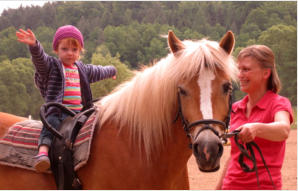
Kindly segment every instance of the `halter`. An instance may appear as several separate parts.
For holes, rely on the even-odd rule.
[[[180,92],[178,90],[177,94],[178,100],[178,111],[176,117],[174,121],[175,122],[177,121],[179,117],[181,118],[184,130],[189,138],[193,136],[190,133],[191,129],[195,126],[203,124],[205,125],[198,131],[194,138],[195,141],[201,132],[205,130],[210,130],[224,142],[227,142],[227,138],[230,138],[234,136],[234,138],[235,142],[241,153],[238,161],[240,165],[244,172],[256,172],[257,181],[259,188],[260,186],[258,175],[258,169],[257,167],[255,155],[253,150],[252,147],[255,147],[259,153],[261,157],[266,170],[269,176],[271,182],[274,189],[276,189],[276,187],[272,179],[272,177],[266,163],[264,158],[260,149],[256,143],[252,141],[253,142],[246,143],[246,148],[238,142],[238,135],[240,132],[239,130],[235,130],[232,132],[228,133],[228,128],[230,120],[230,116],[232,109],[232,95],[230,92],[229,99],[229,109],[227,117],[225,118],[225,122],[220,121],[218,120],[210,119],[198,120],[193,122],[189,124],[189,123],[185,118],[182,111],[182,108]],[[219,134],[214,128],[210,127],[210,124],[214,124],[222,126],[224,129],[224,134],[220,135]],[[253,167],[251,168],[244,162],[244,158],[246,158],[252,162],[253,163]],[[189,147],[192,148],[192,143],[190,143]]]
[[[181,118],[184,130],[189,138],[192,137],[191,133],[190,133],[192,128],[195,126],[203,124],[204,125],[197,133],[194,138],[194,141],[199,135],[199,134],[205,130],[210,130],[224,142],[228,142],[227,141],[226,137],[229,136],[228,131],[229,124],[230,120],[230,116],[232,105],[232,94],[229,95],[229,110],[224,122],[222,121],[212,119],[208,119],[198,120],[191,123],[188,122],[185,118],[182,111],[181,96],[179,91],[177,92],[178,102],[178,111],[176,117],[174,121],[175,122],[177,121],[179,117]],[[218,131],[211,127],[210,128],[210,124],[220,125],[224,129],[224,133],[223,135],[219,135]],[[190,142],[190,148],[192,148],[192,144]]]

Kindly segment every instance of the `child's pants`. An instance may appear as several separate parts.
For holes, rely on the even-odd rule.
[[[62,112],[60,113],[62,114],[55,113],[50,115],[46,117],[47,122],[53,127],[57,130],[62,122],[68,115]],[[53,139],[53,134],[44,126],[43,126],[38,143],[38,148],[42,145],[48,145],[46,146],[50,147]]]

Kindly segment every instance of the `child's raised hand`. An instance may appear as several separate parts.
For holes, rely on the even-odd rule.
[[[29,29],[27,29],[27,31],[22,30],[24,29],[18,29],[20,30],[16,32],[17,40],[20,42],[27,44],[31,46],[35,46],[36,44],[36,38],[33,32]]]

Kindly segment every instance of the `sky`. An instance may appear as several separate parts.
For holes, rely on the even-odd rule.
[[[23,0],[15,1],[12,0],[8,1],[0,1],[0,16],[5,8],[7,10],[9,8],[16,9],[20,7],[22,5],[24,7],[34,5],[36,6],[37,5],[41,6],[47,2],[49,1],[31,1]]]

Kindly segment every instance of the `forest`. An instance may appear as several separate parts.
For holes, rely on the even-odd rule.
[[[242,48],[252,44],[264,44],[268,46],[274,51],[278,72],[283,85],[280,94],[289,98],[293,106],[297,106],[297,1],[224,1],[220,2],[214,1],[180,1],[127,1],[104,1],[100,2],[90,1],[74,1],[76,2],[60,1],[46,3],[43,7],[36,6],[5,10],[0,17],[0,111],[22,116],[32,115],[34,119],[38,118],[40,105],[44,102],[34,84],[34,69],[28,47],[18,42],[15,34],[17,30],[30,28],[35,34],[47,53],[54,56],[52,49],[52,40],[57,28],[63,25],[69,24],[77,26],[83,34],[85,43],[85,52],[81,59],[85,63],[116,66],[118,71],[117,80],[106,80],[98,82],[92,85],[93,98],[97,98],[106,95],[119,84],[133,76],[134,70],[138,70],[144,66],[152,64],[169,53],[165,36],[170,29],[182,40],[187,39],[197,40],[203,38],[218,41],[229,30],[234,32],[236,39],[236,45],[233,53],[235,57]],[[240,99],[243,95],[235,86],[235,100]]]

